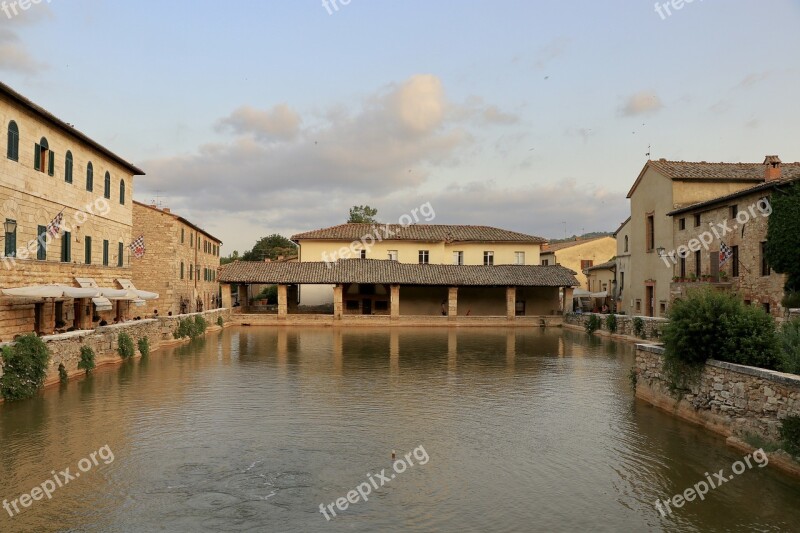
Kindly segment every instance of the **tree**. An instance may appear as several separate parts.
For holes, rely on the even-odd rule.
[[[378,210],[366,205],[359,206],[354,206],[350,209],[348,223],[367,223],[374,224],[379,222],[374,218],[377,214]]]
[[[776,272],[787,274],[786,291],[788,293],[800,291],[800,186],[796,183],[787,189],[779,190],[774,193],[771,198],[772,211],[768,224],[766,252],[766,258],[769,264]]]
[[[240,259],[239,252],[235,249],[229,256],[225,257],[221,257],[220,262],[221,265],[225,265],[231,263],[232,263]]]
[[[247,261],[263,261],[268,258],[275,261],[280,256],[288,257],[297,255],[297,248],[295,243],[288,239],[278,234],[273,234],[259,240],[252,249],[243,254],[242,260]]]

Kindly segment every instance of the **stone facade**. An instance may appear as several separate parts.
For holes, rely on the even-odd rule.
[[[131,238],[133,179],[141,171],[0,83],[0,129],[6,154],[0,157],[0,222],[15,221],[16,230],[3,236],[1,288],[7,288],[56,283],[77,286],[75,277],[92,277],[103,287],[120,288],[115,279],[130,278],[128,248]],[[0,297],[0,339],[8,340],[19,334],[32,332],[51,333],[59,320],[74,326],[88,311],[89,320],[93,314],[88,300],[59,302]],[[63,214],[62,231],[58,238],[41,238],[45,228],[59,213]],[[115,315],[127,313],[127,303],[115,304],[115,309],[99,315],[110,322]]]
[[[668,382],[663,373],[663,347],[637,344],[635,370],[637,378],[636,392],[637,396],[684,418],[703,425],[723,435],[743,437],[749,435],[756,435],[771,441],[778,441],[781,421],[788,416],[800,416],[800,376],[712,360],[708,361],[697,383],[691,386],[691,391],[679,399],[670,392]]]
[[[133,212],[134,235],[144,235],[146,254],[141,258],[132,260],[133,282],[138,289],[160,293],[159,300],[147,302],[145,309],[148,315],[157,309],[160,315],[177,314],[217,308],[221,306],[217,277],[221,252],[221,241],[185,219],[166,210],[134,201]]]
[[[638,338],[635,333],[633,323],[635,318],[639,318],[643,321],[645,338],[650,339],[656,339],[660,338],[664,327],[669,321],[663,318],[645,317],[632,317],[625,315],[615,315],[617,320],[617,329],[614,335],[626,336]],[[601,326],[598,331],[603,332],[610,335],[611,333],[608,329],[606,321],[609,315],[605,314],[591,313],[583,313],[579,314],[571,313],[566,315],[564,324],[584,329],[590,316],[595,315],[599,317]]]

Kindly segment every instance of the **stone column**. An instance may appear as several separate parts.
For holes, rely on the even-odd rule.
[[[287,285],[283,284],[279,284],[277,287],[278,291],[278,318],[286,318],[288,313],[287,296]]]
[[[232,309],[232,288],[230,284],[221,284],[222,306],[223,308]]]
[[[506,287],[507,320],[514,320],[516,311],[516,287]]]
[[[391,295],[390,300],[391,312],[390,310],[391,319],[398,319],[400,316],[400,285],[391,285]]]
[[[340,283],[334,286],[334,295],[333,299],[334,311],[334,320],[341,320],[343,313],[343,287]]]
[[[249,297],[247,287],[248,286],[244,284],[240,284],[237,289],[238,291],[238,299],[240,304],[240,308],[245,312],[249,312]],[[189,302],[189,307],[186,311],[190,311],[195,302]]]
[[[448,320],[455,320],[458,315],[457,309],[458,293],[458,287],[448,287]]]
[[[563,307],[564,305],[563,313],[565,314],[573,312],[573,296],[574,288],[570,287],[565,287],[563,291],[564,291],[564,302]]]

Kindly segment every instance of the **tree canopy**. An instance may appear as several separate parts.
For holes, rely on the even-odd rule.
[[[272,234],[257,241],[253,248],[242,255],[242,260],[247,261],[263,261],[268,258],[275,261],[280,256],[288,257],[297,255],[297,247],[294,242],[278,234]]]
[[[787,293],[800,291],[800,185],[795,183],[789,188],[776,191],[771,198],[772,213],[769,218],[767,235],[766,258],[769,264],[776,272],[788,275],[786,286]]]
[[[378,210],[366,205],[362,205],[358,206],[354,206],[350,209],[348,223],[378,223],[378,221],[375,217],[377,214]]]

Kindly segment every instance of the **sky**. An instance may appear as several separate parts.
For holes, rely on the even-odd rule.
[[[626,194],[648,159],[742,162],[761,162],[766,154],[777,154],[786,162],[800,160],[798,89],[800,85],[800,0],[592,0],[351,0],[347,3],[316,0],[160,0],[41,0],[23,7],[0,0],[0,80],[147,172],[134,181],[134,199],[168,207],[224,240],[223,254],[250,249],[258,238],[274,233],[291,234],[346,222],[351,205],[371,204],[382,222],[397,222],[401,216],[429,202],[438,224],[485,224],[553,239],[593,231],[614,231],[630,212]]]

